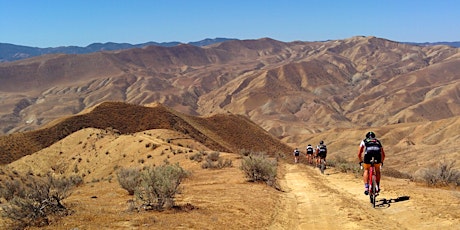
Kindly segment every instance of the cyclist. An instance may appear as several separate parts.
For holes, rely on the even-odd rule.
[[[376,172],[377,189],[380,190],[380,167],[383,163],[385,158],[385,153],[382,145],[380,141],[376,137],[375,132],[369,131],[366,135],[365,139],[361,141],[359,148],[358,157],[361,166],[362,164],[364,169],[363,176],[363,180],[365,185],[365,189],[364,194],[367,195],[369,194],[368,174],[370,166],[370,161],[373,156],[376,161],[376,164],[374,164]],[[362,154],[364,152],[364,159]],[[364,151],[365,147],[365,153]]]
[[[294,152],[293,155],[294,153],[295,163],[298,163],[299,158],[300,154],[300,150],[299,152],[298,148],[295,148]]]
[[[316,166],[319,166],[320,164],[321,159],[324,159],[325,164],[326,163],[327,149],[326,145],[325,145],[323,140],[321,140],[319,144],[316,148]]]
[[[308,144],[308,146],[306,148],[306,154],[307,160],[309,164],[313,164],[313,156],[314,150],[312,146],[310,145],[312,144]]]

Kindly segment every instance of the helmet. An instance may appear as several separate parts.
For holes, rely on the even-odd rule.
[[[366,138],[375,138],[375,133],[371,131],[370,131],[366,134]]]
[[[324,142],[322,139],[320,142],[321,145],[325,143]]]
[[[311,146],[311,144],[308,144],[308,146]]]

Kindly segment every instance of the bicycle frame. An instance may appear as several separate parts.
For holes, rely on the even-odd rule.
[[[320,158],[320,170],[322,174],[324,174],[325,166],[326,168],[326,163],[324,158]]]

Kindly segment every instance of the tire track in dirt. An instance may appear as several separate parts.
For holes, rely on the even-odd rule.
[[[371,207],[367,196],[361,195],[362,186],[359,180],[341,182],[337,174],[334,178],[330,177],[331,173],[337,173],[332,169],[328,169],[324,175],[320,173],[317,169],[301,164],[284,164],[282,167],[285,172],[284,177],[280,180],[280,184],[285,192],[282,196],[278,210],[270,229],[359,229],[375,227],[377,222],[380,229],[406,229],[409,227],[401,223],[381,215],[380,211]]]

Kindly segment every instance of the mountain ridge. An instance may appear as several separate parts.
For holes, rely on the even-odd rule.
[[[84,110],[108,101],[117,101],[140,106],[158,103],[187,115],[205,117],[221,114],[233,114],[245,117],[290,146],[301,146],[305,143],[315,144],[324,138],[336,152],[355,152],[354,148],[367,130],[379,130],[378,134],[385,137],[383,141],[391,146],[388,150],[401,157],[405,152],[429,154],[431,148],[449,149],[452,153],[443,156],[455,156],[455,142],[459,137],[454,132],[460,113],[460,81],[459,77],[460,55],[459,49],[447,46],[417,46],[400,43],[381,38],[356,36],[349,39],[320,42],[297,42],[286,43],[267,38],[256,40],[233,40],[201,47],[184,44],[172,47],[153,46],[117,51],[108,51],[79,55],[47,55],[13,62],[0,64],[0,94],[2,98],[0,114],[0,130],[7,135],[36,130],[57,119],[78,114]],[[411,139],[447,137],[448,142],[399,141],[412,134],[406,130],[430,130],[421,128],[423,123],[436,124],[430,133],[418,133]],[[339,140],[335,134],[338,130],[344,134],[338,135],[348,140]],[[387,131],[392,126],[394,131]]]
[[[107,42],[105,43],[93,43],[85,47],[75,46],[65,46],[42,48],[18,45],[7,43],[0,43],[0,62],[10,62],[43,55],[48,54],[56,54],[60,53],[67,54],[84,54],[103,51],[113,51],[126,49],[139,48],[150,46],[159,46],[170,47],[179,45],[184,43],[178,42],[148,42],[136,44],[124,43]],[[232,40],[236,40],[231,38],[208,38],[198,41],[186,43],[195,46],[205,46],[217,43]]]
[[[179,113],[158,103],[148,106],[133,105],[121,102],[104,102],[76,115],[61,118],[45,125],[40,129],[3,136],[0,136],[0,164],[7,164],[48,147],[73,133],[86,128],[94,128],[122,134],[129,134],[154,129],[169,129],[186,135],[207,147],[216,151],[229,152],[238,152],[243,149],[259,152],[268,151],[272,154],[286,152],[292,149],[245,117],[231,114],[221,115],[215,115],[208,117],[195,117]]]
[[[208,38],[198,41],[185,43],[179,42],[148,42],[136,44],[108,42],[104,43],[92,43],[85,47],[75,46],[64,46],[43,48],[19,45],[7,43],[0,43],[0,62],[10,62],[47,54],[55,54],[59,53],[68,54],[83,54],[104,51],[112,51],[135,48],[140,48],[153,45],[154,46],[159,46],[170,47],[182,44],[188,44],[201,47],[232,40],[241,40],[234,38],[223,38],[217,37],[213,39]],[[420,46],[428,46],[445,45],[453,47],[460,47],[460,41],[446,42],[448,41],[442,41],[440,42],[400,42],[406,44]]]

